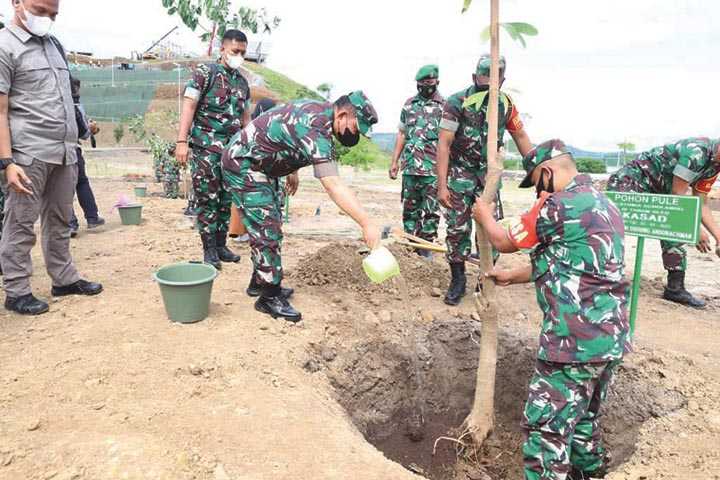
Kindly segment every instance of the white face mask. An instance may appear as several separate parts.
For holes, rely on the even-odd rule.
[[[44,37],[48,35],[54,23],[54,21],[49,17],[45,17],[37,16],[28,11],[24,6],[25,5],[21,3],[24,14],[26,18],[21,20],[29,32],[34,35],[40,37]]]
[[[227,55],[226,57],[226,61],[228,65],[231,69],[236,70],[240,68],[243,64],[244,62],[244,58],[240,55]]]

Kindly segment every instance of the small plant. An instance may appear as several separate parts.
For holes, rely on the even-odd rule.
[[[125,130],[124,123],[120,122],[116,126],[113,131],[113,133],[116,143],[119,145],[125,134]]]

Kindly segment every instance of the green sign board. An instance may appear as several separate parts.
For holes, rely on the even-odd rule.
[[[608,196],[622,212],[625,224],[625,234],[634,236],[651,238],[695,245],[698,241],[701,221],[701,199],[695,196],[663,195],[640,193],[607,192]]]

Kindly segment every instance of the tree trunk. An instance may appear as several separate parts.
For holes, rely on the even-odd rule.
[[[212,57],[213,51],[213,45],[215,40],[217,29],[217,23],[213,23],[213,25],[209,43],[208,48],[208,57]]]
[[[475,397],[472,410],[465,422],[466,430],[471,435],[475,448],[480,447],[494,429],[494,397],[497,359],[498,309],[494,282],[483,275],[481,279],[482,289],[481,293],[476,295],[476,307],[482,319],[480,350]],[[491,0],[491,50],[492,60],[490,96],[488,110],[489,129],[488,134],[488,170],[485,187],[481,199],[488,204],[495,201],[504,165],[502,157],[498,156],[499,86],[499,0]],[[490,272],[493,267],[492,248],[483,229],[476,223],[476,240],[478,244],[482,272]]]

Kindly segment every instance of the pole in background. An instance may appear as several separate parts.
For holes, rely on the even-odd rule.
[[[637,242],[635,262],[634,270],[630,309],[630,339],[634,338],[635,325],[636,321],[639,298],[641,277],[642,263],[644,251],[644,245],[645,237],[638,237]]]

